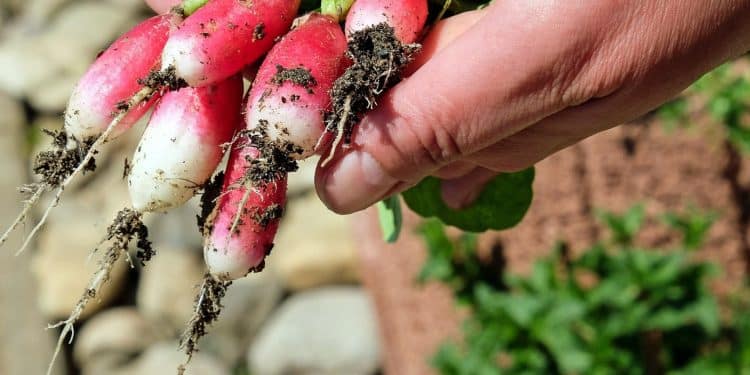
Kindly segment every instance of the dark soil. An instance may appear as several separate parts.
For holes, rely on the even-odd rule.
[[[188,357],[186,363],[182,365],[178,368],[178,374],[184,374],[186,367],[194,353],[198,352],[197,344],[200,339],[207,334],[207,327],[217,320],[223,308],[221,301],[224,297],[231,282],[224,282],[214,279],[210,274],[206,274],[199,293],[195,301],[195,311],[180,341],[180,346]]]
[[[196,216],[199,231],[205,235],[207,235],[211,230],[209,223],[209,217],[213,211],[217,201],[221,193],[225,175],[225,172],[219,172],[204,186],[200,204],[201,214]]]
[[[138,248],[136,255],[142,266],[156,254],[151,243],[148,239],[148,229],[142,220],[141,214],[129,208],[119,211],[113,223],[107,228],[106,241],[112,241],[111,249],[122,251],[127,251],[130,243],[135,239],[137,248]]]
[[[268,226],[272,221],[279,219],[283,216],[284,211],[284,207],[277,204],[273,204],[268,207],[264,210],[255,213],[253,216],[254,221],[259,225],[264,228]]]
[[[405,45],[395,37],[394,29],[384,22],[353,34],[349,42],[347,54],[354,63],[335,83],[331,92],[332,102],[332,110],[326,115],[326,129],[331,132],[343,131],[344,144],[350,144],[353,127],[359,122],[364,114],[375,107],[379,96],[402,79],[402,71],[421,47],[416,44]]]
[[[245,178],[255,186],[258,186],[273,182],[285,177],[289,173],[298,170],[298,162],[290,156],[303,152],[300,148],[292,143],[284,141],[271,141],[267,133],[267,128],[269,125],[267,121],[260,120],[259,126],[255,129],[246,131],[241,134],[239,138],[245,138],[239,142],[250,142],[244,146],[252,146],[257,148],[260,152],[260,157],[247,160],[250,165],[247,171]],[[243,147],[241,143],[239,147]]]
[[[276,65],[277,73],[271,78],[271,83],[280,86],[285,82],[289,82],[305,88],[310,94],[314,93],[312,89],[313,87],[317,86],[317,82],[311,73],[310,70],[303,67],[291,68],[286,68],[280,65]]]
[[[60,186],[65,179],[77,168],[95,140],[91,139],[78,143],[77,147],[70,149],[67,147],[68,137],[64,132],[60,132],[47,130],[42,131],[53,139],[53,150],[40,152],[35,159],[32,171],[41,177],[41,183],[50,188],[54,188]],[[83,172],[96,170],[95,160],[91,159]]]
[[[177,77],[175,68],[173,66],[169,66],[166,70],[160,70],[156,69],[152,70],[148,76],[138,81],[141,86],[152,88],[155,92],[162,90],[174,91],[188,86],[187,82],[182,79]]]
[[[255,26],[255,27],[253,31],[253,41],[259,41],[265,38],[266,36],[265,28],[265,24],[264,23],[260,23]]]

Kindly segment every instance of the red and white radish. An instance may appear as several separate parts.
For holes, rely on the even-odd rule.
[[[288,30],[297,12],[300,0],[213,0],[204,5],[184,21],[169,37],[162,56],[162,68],[174,67],[178,76],[192,86],[200,86],[215,83],[238,73],[242,68],[258,59],[272,47],[276,38]]]
[[[318,14],[312,14],[274,46],[258,72],[255,85],[249,95],[246,111],[246,122],[250,130],[263,126],[269,140],[291,144],[298,151],[291,154],[292,158],[301,159],[308,157],[314,153],[316,144],[324,131],[324,112],[329,109],[331,102],[329,92],[334,82],[350,63],[345,54],[347,46],[345,37],[338,24],[331,18]]]
[[[286,199],[287,178],[285,174],[272,181],[256,183],[252,185],[243,183],[253,160],[260,156],[260,151],[252,146],[237,144],[230,155],[221,196],[214,212],[214,217],[210,219],[211,231],[206,240],[204,251],[204,258],[210,272],[216,279],[224,281],[234,280],[243,277],[252,271],[261,269],[265,258],[271,250]]]
[[[181,205],[192,197],[196,191],[211,177],[223,156],[223,145],[231,140],[232,136],[241,123],[242,78],[237,75],[217,84],[196,88],[187,87],[165,94],[155,109],[134,156],[132,168],[129,174],[128,183],[133,208],[140,212],[163,210]]]
[[[100,136],[132,97],[142,89],[139,80],[146,78],[150,71],[159,68],[162,50],[167,40],[171,28],[179,21],[172,15],[163,15],[150,18],[136,26],[117,40],[97,58],[77,84],[70,98],[65,114],[65,129],[68,135],[80,141]],[[131,108],[110,135],[110,139],[121,134],[132,126],[149,108],[156,100],[156,95],[149,100],[144,101]]]
[[[394,28],[395,35],[402,43],[409,44],[418,40],[427,19],[428,11],[428,5],[426,0],[357,0],[351,7],[346,20],[345,28],[347,36],[351,36],[355,32],[363,30],[381,23],[385,23]]]

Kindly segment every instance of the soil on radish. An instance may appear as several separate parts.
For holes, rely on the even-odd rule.
[[[308,93],[313,94],[313,87],[317,86],[317,82],[310,71],[310,70],[303,67],[291,68],[286,68],[280,65],[276,65],[277,73],[271,78],[271,83],[280,86],[285,82],[289,82],[307,89]]]
[[[57,131],[43,130],[44,133],[52,138],[52,149],[48,151],[43,151],[36,155],[33,167],[34,173],[40,176],[41,180],[40,184],[53,188],[59,186],[80,164],[94,142],[93,138],[79,143],[74,148],[67,148],[68,138],[64,131]],[[84,168],[84,172],[94,171],[96,168],[95,160],[92,158]]]
[[[204,185],[200,203],[200,207],[201,211],[199,215],[196,216],[197,224],[200,232],[207,236],[211,232],[212,226],[209,219],[210,216],[213,211],[218,199],[221,194],[225,174],[223,171],[218,173],[208,182]]]
[[[403,44],[396,37],[393,28],[384,22],[354,33],[350,37],[347,53],[348,57],[352,59],[353,65],[335,82],[331,92],[332,104],[332,110],[326,115],[326,127],[329,132],[343,132],[344,144],[350,144],[353,127],[360,122],[363,115],[377,105],[377,99],[383,92],[397,83],[402,79],[401,72],[422,46],[415,44]]]
[[[141,214],[134,210],[127,208],[120,211],[113,222],[107,229],[106,240],[112,241],[112,246],[109,248],[116,253],[127,251],[132,240],[135,239],[137,249],[136,256],[143,266],[156,254],[148,237],[148,229],[142,220]]]
[[[255,27],[253,31],[253,41],[259,41],[265,38],[266,34],[265,29],[265,25],[264,23],[260,23],[255,26]]]
[[[265,229],[272,221],[279,219],[283,216],[284,211],[284,207],[278,204],[273,204],[263,210],[253,213],[253,220],[259,225]]]
[[[177,76],[175,67],[170,65],[167,69],[161,70],[156,69],[151,71],[148,76],[138,81],[139,84],[146,87],[152,88],[154,92],[162,90],[174,91],[188,86],[187,82]]]
[[[282,141],[272,141],[268,135],[267,130],[269,125],[268,121],[263,120],[259,120],[259,124],[255,129],[244,131],[240,136],[244,141],[257,148],[260,153],[259,157],[247,160],[250,165],[246,173],[246,179],[254,186],[271,183],[298,169],[298,162],[291,155],[302,153],[302,149],[290,142]]]

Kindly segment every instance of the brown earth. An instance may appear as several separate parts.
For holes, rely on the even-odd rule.
[[[593,211],[598,208],[621,212],[640,201],[652,218],[667,211],[680,211],[690,206],[717,212],[720,216],[709,232],[705,244],[695,257],[717,262],[724,271],[713,283],[713,290],[725,297],[739,286],[750,264],[747,225],[750,220],[750,188],[750,173],[744,160],[725,145],[718,128],[697,128],[669,131],[659,125],[644,122],[624,125],[600,134],[548,158],[538,164],[534,200],[527,216],[520,225],[508,232],[484,234],[482,243],[489,244],[499,238],[502,242],[511,272],[528,272],[535,259],[549,252],[556,240],[568,241],[575,255],[606,235],[597,224]],[[384,344],[386,374],[411,375],[432,373],[426,361],[444,339],[457,336],[459,317],[448,290],[439,285],[419,287],[413,282],[425,256],[421,240],[410,231],[417,219],[408,214],[405,233],[396,245],[385,245],[381,239],[374,212],[370,211],[355,218],[355,230],[360,239],[360,250],[364,282],[374,296]],[[677,240],[658,225],[647,223],[637,242],[644,246],[665,247]]]

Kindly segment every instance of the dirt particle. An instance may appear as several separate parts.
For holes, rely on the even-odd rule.
[[[132,170],[132,165],[128,159],[127,156],[124,160],[124,165],[122,179],[125,180],[130,174]]]
[[[259,41],[265,38],[266,34],[265,29],[265,24],[261,22],[256,25],[253,30],[252,40],[255,41]]]
[[[165,89],[172,91],[188,86],[187,82],[177,76],[175,66],[170,66],[163,70],[159,70],[155,69],[151,71],[147,77],[138,80],[139,84],[153,89],[155,91],[159,91]]]

